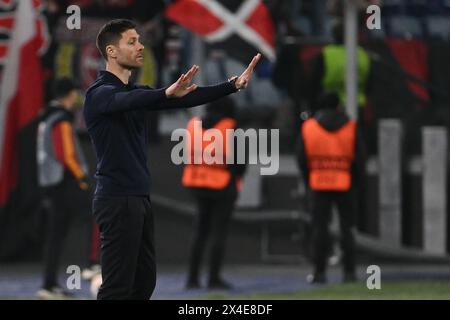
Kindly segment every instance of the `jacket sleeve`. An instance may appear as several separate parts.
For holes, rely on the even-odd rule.
[[[94,108],[101,114],[111,114],[117,112],[129,111],[139,109],[157,109],[160,104],[167,99],[164,88],[160,89],[153,89],[149,87],[142,87],[128,91],[120,91],[111,86],[103,86],[92,93],[92,96],[87,96],[88,103],[95,104]]]
[[[167,98],[165,92],[166,88],[156,89],[146,86],[140,86],[129,91],[119,91],[113,87],[106,86],[99,89],[92,95],[92,99],[100,103],[95,103],[99,113],[104,114],[109,114],[119,112],[129,111],[138,109],[157,110],[178,109],[189,108],[210,102],[237,91],[232,83],[226,82],[220,84],[211,86],[199,87],[194,91],[181,98]]]
[[[57,156],[59,160],[64,166],[73,176],[76,180],[80,180],[85,178],[85,173],[82,168],[79,162],[77,157],[75,144],[73,140],[73,129],[71,123],[68,121],[62,121],[56,125],[53,129],[53,136],[55,143],[55,147]]]
[[[199,87],[197,89],[183,97],[179,98],[167,99],[162,102],[159,108],[163,110],[166,109],[189,108],[208,103],[230,94],[237,91],[233,84],[227,81],[216,85],[207,86]]]

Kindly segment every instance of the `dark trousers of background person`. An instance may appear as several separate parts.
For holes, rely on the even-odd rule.
[[[96,221],[99,226],[101,235],[101,267],[103,283],[99,289],[97,300],[123,300],[127,299],[138,300],[149,300],[156,285],[156,268],[154,244],[154,225],[152,208],[149,196],[95,196],[93,202],[93,213]]]
[[[209,283],[214,283],[221,280],[220,274],[224,259],[226,242],[229,225],[237,196],[235,192],[225,192],[210,190],[195,190],[194,188],[193,193],[197,203],[198,209],[198,214],[196,220],[189,264],[188,283],[194,283],[198,281],[200,269],[204,253],[207,245],[210,244]]]
[[[69,230],[70,224],[74,217],[76,209],[75,204],[71,199],[74,190],[79,189],[75,180],[66,174],[62,182],[58,185],[43,189],[44,201],[43,205],[45,210],[45,230],[44,257],[44,279],[43,288],[50,289],[58,285],[57,279],[62,251],[66,236]]]
[[[342,261],[345,274],[353,274],[355,270],[355,243],[353,229],[355,222],[355,205],[354,192],[351,190],[347,192],[324,192],[312,191],[312,215],[313,231],[312,235],[313,255],[313,261],[316,275],[325,272],[329,252],[330,240],[329,226],[331,218],[333,204],[337,205],[339,218],[340,234],[340,243],[343,253],[343,257]]]

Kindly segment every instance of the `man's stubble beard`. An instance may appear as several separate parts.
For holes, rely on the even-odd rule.
[[[119,64],[121,68],[126,69],[130,71],[132,71],[140,69],[142,67],[141,65],[135,66],[137,65],[121,64],[123,63]]]
[[[139,64],[137,62],[131,61],[130,62],[126,61],[127,62],[118,62],[118,64],[121,68],[126,69],[131,71],[139,69],[142,67],[143,63]]]

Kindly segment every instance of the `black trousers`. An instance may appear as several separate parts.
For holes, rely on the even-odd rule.
[[[42,205],[45,213],[44,220],[45,239],[44,244],[44,272],[43,287],[49,289],[58,285],[57,279],[64,242],[73,220],[82,216],[82,212],[85,208],[86,204],[91,200],[88,192],[80,190],[77,183],[67,171],[62,181],[58,185],[42,189]]]
[[[329,249],[330,240],[329,227],[333,204],[337,205],[339,217],[340,233],[341,233],[340,242],[343,254],[343,264],[344,272],[352,274],[355,270],[355,243],[353,229],[355,222],[355,203],[354,194],[351,190],[347,192],[312,192],[312,213],[313,231],[312,235],[313,253],[313,261],[316,273],[321,273],[325,272]]]
[[[53,188],[46,189],[43,201],[43,206],[45,210],[45,231],[46,233],[44,247],[44,277],[42,287],[48,289],[59,285],[57,280],[63,246],[67,234],[69,230],[71,220],[73,216],[71,208],[71,204],[63,194],[65,190],[65,183]]]
[[[112,197],[96,196],[93,201],[93,213],[100,230],[101,238],[101,262],[103,282],[97,296],[97,300],[113,300],[120,299],[149,300],[154,290],[156,282],[156,268],[154,244],[154,226],[151,202],[149,196],[128,196]]]
[[[197,203],[198,209],[198,214],[195,223],[195,229],[192,244],[189,265],[188,282],[198,282],[200,269],[207,244],[210,244],[209,282],[214,282],[220,279],[220,273],[222,268],[229,225],[233,211],[236,198],[236,193],[229,193],[223,194],[219,191],[210,191],[194,190],[193,193]]]

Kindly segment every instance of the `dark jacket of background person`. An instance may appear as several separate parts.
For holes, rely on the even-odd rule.
[[[57,101],[53,101],[42,111],[41,120],[38,128],[37,147],[38,177],[38,182],[41,187],[50,187],[61,183],[64,177],[65,171],[74,179],[78,181],[86,180],[88,172],[88,167],[78,138],[72,126],[74,117],[72,113],[60,106]]]

